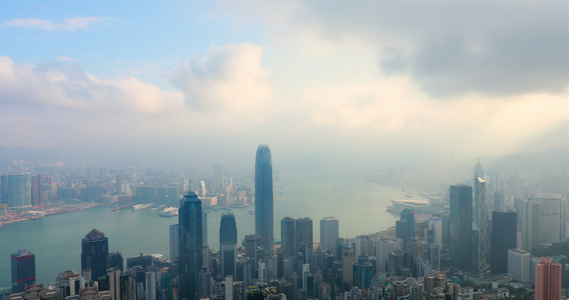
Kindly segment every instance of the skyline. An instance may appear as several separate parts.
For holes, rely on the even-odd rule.
[[[8,147],[24,146],[73,152],[86,160],[139,157],[150,159],[185,156],[224,163],[241,159],[260,143],[270,144],[283,162],[344,159],[349,163],[365,165],[367,161],[426,161],[451,157],[457,159],[491,156],[569,146],[569,111],[567,83],[569,77],[568,2],[497,2],[376,2],[308,2],[250,3],[219,2],[121,3],[122,10],[108,4],[64,2],[3,2],[0,16],[1,66],[1,146]]]

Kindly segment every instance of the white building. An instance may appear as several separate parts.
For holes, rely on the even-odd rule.
[[[530,252],[519,249],[509,249],[508,252],[508,272],[512,277],[514,279],[523,282],[528,282],[531,280],[530,276],[530,272],[531,266],[530,259],[531,257]]]

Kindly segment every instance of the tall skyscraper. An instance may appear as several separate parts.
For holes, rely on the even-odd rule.
[[[11,254],[11,265],[12,287],[12,293],[18,293],[24,291],[24,287],[27,285],[30,285],[34,283],[36,279],[35,259],[35,255],[25,250],[18,250],[18,252]]]
[[[443,223],[441,218],[439,217],[433,217],[429,218],[429,225],[432,229],[433,233],[433,238],[432,243],[434,243],[440,246],[441,248],[443,245],[443,236],[442,225]]]
[[[517,229],[516,222],[517,216],[516,212],[510,211],[493,211],[492,216],[492,228],[491,243],[492,247],[491,252],[491,270],[493,274],[502,274],[508,272],[508,250],[511,249],[516,248],[516,243]]]
[[[336,240],[339,236],[339,222],[336,218],[332,217],[324,217],[320,222],[320,245],[324,247],[329,250],[333,254],[335,254]]]
[[[551,259],[545,257],[541,257],[539,261],[535,266],[535,293],[534,300],[546,300],[561,299],[562,281],[562,268],[561,264],[551,262]]]
[[[540,246],[546,247],[566,239],[565,233],[566,229],[566,207],[565,202],[560,194],[539,194],[536,198],[538,203],[540,203]]]
[[[396,237],[402,239],[403,243],[403,247],[405,251],[407,251],[408,241],[416,238],[415,231],[415,223],[414,210],[408,209],[403,209],[400,214],[400,220],[396,222]]]
[[[236,276],[237,248],[237,231],[235,217],[233,213],[224,213],[221,218],[220,229],[220,250],[221,272],[221,278],[224,278],[229,275]]]
[[[473,243],[472,254],[472,270],[476,272],[482,270],[486,265],[486,260],[485,260],[487,249],[486,242],[489,236],[487,231],[488,215],[486,204],[486,183],[482,177],[484,175],[476,173],[479,168],[478,172],[482,172],[479,161],[475,171],[473,209],[472,239]]]
[[[259,145],[256,153],[255,176],[255,233],[261,236],[262,244],[266,255],[271,254],[273,250],[273,185],[272,168],[271,153],[268,145]]]
[[[281,246],[283,250],[283,255],[286,257],[295,257],[297,250],[296,239],[295,218],[286,217],[281,220]]]
[[[38,206],[42,205],[43,199],[43,187],[41,175],[37,175],[32,177],[31,194],[32,207],[33,206]]]
[[[521,214],[518,225],[521,229],[522,241],[522,249],[529,251],[540,248],[541,240],[540,236],[541,218],[541,206],[539,202],[531,201],[519,200],[519,209],[518,214]]]
[[[470,255],[472,252],[472,187],[465,185],[453,185],[450,189],[450,239],[451,265],[461,270],[469,270],[472,266],[472,256]]]
[[[27,210],[31,208],[31,178],[30,173],[15,173],[7,176],[6,181],[6,190],[5,190],[7,198],[8,208],[14,210]]]
[[[295,220],[296,226],[296,244],[298,248],[302,242],[309,247],[313,247],[313,222],[311,218],[305,218],[299,218]]]
[[[198,295],[199,277],[199,273],[203,265],[203,216],[201,202],[193,191],[188,191],[180,201],[179,216],[179,261],[178,265],[179,269],[179,298],[192,300],[197,299]]]
[[[96,280],[100,277],[104,277],[107,273],[110,264],[110,260],[108,244],[108,238],[105,237],[104,233],[94,228],[92,231],[88,233],[82,241],[81,266],[82,273],[86,270],[91,270],[91,279]]]

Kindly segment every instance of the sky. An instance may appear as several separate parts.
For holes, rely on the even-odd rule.
[[[34,147],[44,149],[63,149],[102,159],[109,157],[136,157],[177,159],[227,163],[244,160],[249,165],[259,144],[267,144],[282,163],[293,162],[309,165],[316,159],[323,164],[380,161],[408,161],[450,158],[472,158],[569,146],[569,1],[169,1],[0,1],[0,145],[6,147]]]

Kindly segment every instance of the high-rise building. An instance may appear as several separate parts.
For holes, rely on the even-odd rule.
[[[443,236],[442,225],[443,223],[441,218],[439,217],[432,217],[430,218],[429,219],[429,225],[432,229],[433,235],[432,243],[434,243],[440,246],[441,248],[443,245]]]
[[[11,254],[11,266],[12,288],[12,293],[18,293],[24,291],[24,286],[34,284],[36,279],[35,259],[35,255],[27,251],[22,249],[15,253]]]
[[[540,203],[540,246],[545,247],[552,245],[553,243],[557,243],[566,238],[565,234],[566,228],[566,206],[560,194],[539,194],[536,198],[537,202]]]
[[[334,255],[336,244],[336,240],[339,236],[339,222],[336,218],[332,217],[324,217],[320,222],[320,245],[327,249]]]
[[[300,218],[296,219],[295,223],[296,231],[296,244],[299,248],[302,242],[303,243],[312,249],[313,245],[313,222],[311,218]]]
[[[389,260],[389,253],[396,249],[396,242],[391,239],[378,239],[376,242],[375,247],[376,265],[376,269],[378,273],[382,273],[386,272],[386,264]]]
[[[37,175],[32,177],[31,194],[32,207],[33,206],[41,206],[43,202],[43,187],[41,175]]]
[[[179,271],[179,299],[187,299],[192,300],[197,299],[198,293],[199,277],[199,273],[203,265],[203,255],[202,251],[203,247],[203,216],[201,202],[193,191],[188,191],[180,201],[179,216],[179,261],[178,265]]]
[[[531,257],[530,252],[519,249],[508,249],[508,256],[507,273],[511,275],[513,279],[517,280],[521,282],[529,282],[531,278],[530,277],[531,272],[530,271],[531,266],[530,261]]]
[[[516,202],[519,204],[518,213],[522,216],[518,217],[519,222],[518,225],[521,230],[522,241],[521,245],[523,250],[530,251],[540,248],[541,240],[540,236],[541,218],[541,206],[539,202],[520,200]]]
[[[396,237],[403,240],[403,247],[406,252],[407,250],[408,243],[410,239],[416,239],[415,230],[415,223],[414,210],[410,209],[403,209],[400,214],[400,220],[396,222]]]
[[[512,211],[493,211],[492,216],[492,228],[491,243],[492,247],[491,252],[491,270],[493,274],[502,274],[508,272],[508,250],[511,249],[516,248],[516,240],[517,232],[516,225],[517,213]]]
[[[229,275],[236,276],[237,248],[237,231],[235,217],[233,213],[224,213],[221,218],[220,227],[220,251],[221,273],[221,278],[224,278]]]
[[[295,218],[286,217],[281,220],[281,245],[283,252],[284,257],[293,257],[296,255],[297,249],[296,241],[296,237]]]
[[[14,210],[27,210],[31,208],[31,178],[30,173],[15,173],[7,176],[6,181],[6,190],[5,190],[7,198],[8,208]]]
[[[259,235],[254,234],[250,235],[246,235],[245,238],[245,246],[244,244],[245,250],[245,257],[254,259],[256,257],[257,249],[262,246],[261,243],[261,236]]]
[[[472,187],[465,185],[452,185],[450,189],[450,239],[451,265],[461,270],[469,270],[472,266],[472,255],[468,255],[472,253]]]
[[[271,153],[268,145],[259,145],[256,153],[255,176],[255,233],[261,236],[261,239],[265,254],[271,254],[273,250],[273,187],[272,166]]]
[[[544,300],[561,299],[562,283],[562,265],[558,263],[553,263],[548,257],[541,257],[539,261],[535,266],[535,293],[534,300]]]
[[[92,231],[88,233],[82,241],[81,266],[82,273],[86,270],[91,270],[91,279],[96,280],[100,277],[104,277],[107,273],[110,263],[109,249],[108,244],[108,238],[105,237],[104,233],[94,228]],[[84,278],[85,274],[83,274]]]
[[[177,262],[179,258],[179,224],[170,225],[169,230],[170,255],[170,259],[171,263]]]
[[[486,242],[489,236],[487,231],[488,215],[486,204],[486,183],[482,177],[484,172],[481,169],[480,163],[479,161],[475,171],[473,209],[472,240],[473,241],[472,248],[472,267],[473,271],[481,271],[486,265],[486,260],[485,260],[487,248]],[[482,172],[482,174],[476,173],[478,172]]]
[[[124,259],[122,253],[117,251],[118,252],[111,252],[109,255],[109,268],[116,268],[116,269],[121,271],[122,273],[124,270]]]

